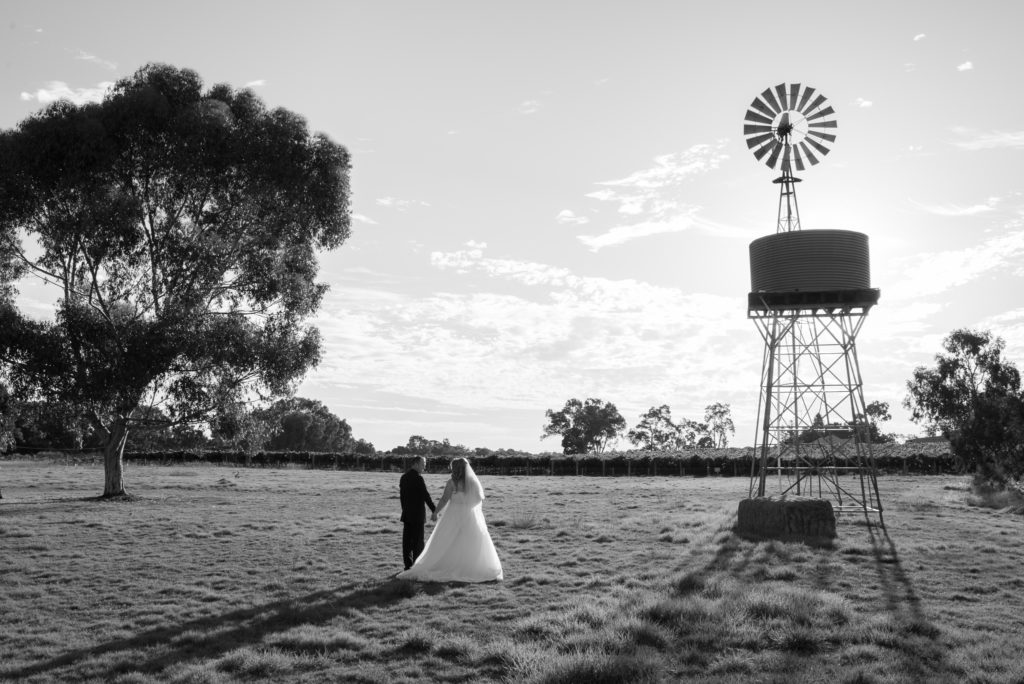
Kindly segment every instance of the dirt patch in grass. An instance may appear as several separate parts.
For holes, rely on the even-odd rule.
[[[1020,681],[1024,675],[1017,637],[1024,629],[1022,517],[975,505],[963,480],[949,477],[888,477],[880,480],[888,530],[868,526],[856,518],[841,519],[832,549],[740,540],[730,532],[746,480],[723,478],[487,477],[485,511],[505,572],[505,582],[478,585],[410,583],[393,579],[401,566],[397,474],[255,469],[131,467],[127,477],[135,499],[113,505],[87,500],[103,482],[99,466],[4,462],[0,522],[0,680],[153,682],[304,681],[420,682],[735,681],[757,677],[790,681]],[[445,477],[427,474],[428,487],[439,495]]]

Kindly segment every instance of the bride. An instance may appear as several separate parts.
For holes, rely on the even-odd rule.
[[[465,458],[457,458],[450,463],[451,477],[437,506],[437,512],[441,516],[422,551],[411,568],[398,574],[397,578],[427,581],[483,582],[503,579],[503,573],[501,564],[486,526],[482,510],[484,495],[482,485]]]

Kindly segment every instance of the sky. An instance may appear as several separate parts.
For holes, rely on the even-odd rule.
[[[893,419],[882,429],[909,436],[924,433],[902,406],[914,367],[932,364],[944,337],[957,328],[987,329],[1006,340],[1006,357],[1024,367],[1024,100],[1023,3],[872,2],[496,1],[225,1],[132,2],[5,0],[0,6],[0,129],[10,128],[58,97],[87,102],[149,61],[194,69],[206,83],[253,89],[268,105],[294,111],[352,153],[352,237],[339,249],[321,255],[321,279],[331,287],[315,320],[325,340],[323,359],[298,387],[298,395],[319,400],[380,450],[402,445],[413,435],[475,447],[559,451],[558,438],[541,439],[546,410],[591,397],[614,403],[631,428],[648,408],[668,404],[674,417],[700,420],[709,403],[729,403],[736,428],[730,445],[753,446],[764,342],[745,311],[750,282],[748,243],[776,231],[779,175],[748,152],[742,132],[744,112],[758,92],[780,83],[810,84],[827,97],[837,113],[837,141],[823,162],[797,175],[802,228],[856,230],[869,236],[872,286],[882,291],[856,341],[866,400],[889,402]],[[44,317],[57,295],[24,281],[19,305]]]

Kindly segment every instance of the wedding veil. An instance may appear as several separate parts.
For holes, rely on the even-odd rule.
[[[467,460],[465,466],[465,495],[467,503],[474,505],[481,503],[485,497],[483,488],[481,483]]]

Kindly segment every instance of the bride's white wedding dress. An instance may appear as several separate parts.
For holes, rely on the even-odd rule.
[[[503,572],[501,564],[486,525],[482,510],[483,492],[475,475],[467,472],[466,491],[455,491],[451,496],[449,503],[441,512],[439,519],[423,549],[412,567],[398,574],[397,578],[427,581],[485,582],[503,579]]]

